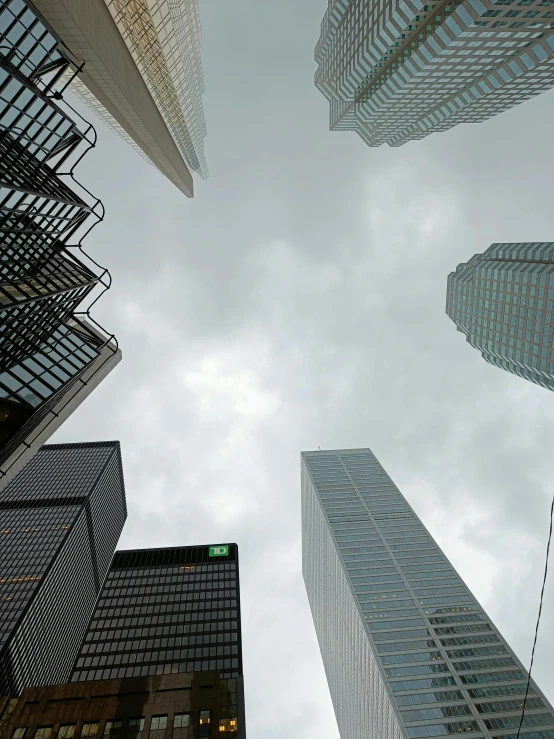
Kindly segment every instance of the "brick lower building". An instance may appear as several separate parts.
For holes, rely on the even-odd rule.
[[[244,707],[239,697],[242,693],[237,678],[221,678],[218,670],[211,671],[107,680],[100,680],[25,689],[19,698],[0,702],[0,739],[63,739],[123,737],[130,739],[214,739],[221,736],[230,739],[245,739]],[[230,707],[238,705],[238,718],[226,718],[237,713]]]

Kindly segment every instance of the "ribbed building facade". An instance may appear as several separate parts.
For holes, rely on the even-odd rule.
[[[551,0],[442,0],[425,3],[415,0],[376,2],[372,0],[329,0],[315,54],[318,66],[314,83],[330,102],[330,129],[356,131],[369,146],[385,144],[397,146],[464,122],[481,122],[554,86],[554,6]]]
[[[20,468],[71,412],[118,362],[121,356],[113,336],[105,333],[88,314],[88,308],[110,284],[109,274],[86,256],[81,243],[84,236],[103,216],[103,205],[78,184],[73,174],[75,166],[95,142],[95,131],[69,108],[63,99],[64,78],[78,73],[75,61],[49,30],[31,6],[23,0],[0,0],[0,488]]]
[[[529,674],[369,449],[302,452],[302,544],[303,572],[319,644],[342,739],[420,739],[466,733],[485,739],[516,739]],[[551,739],[554,735],[554,710],[532,680],[519,739]]]
[[[554,390],[554,243],[494,243],[482,254],[476,254],[467,263],[461,264],[448,277],[446,312],[473,347],[479,350],[486,361],[550,390]]]
[[[126,505],[119,444],[115,442],[45,445],[0,494],[0,695],[16,695],[25,687],[58,683],[68,681],[126,518]]]
[[[238,548],[236,544],[123,551],[116,552],[93,614],[72,676],[72,682],[107,680],[217,671],[224,682],[223,688],[228,697],[221,708],[219,731],[225,736],[235,733],[239,739],[244,737],[244,705]]]
[[[192,170],[206,179],[208,172],[204,151],[206,129],[202,101],[204,86],[200,52],[202,41],[198,0],[88,0],[87,4],[75,3],[71,0],[35,0],[35,5],[68,48],[83,65],[79,75],[71,77],[71,88],[115,133],[121,136],[175,184],[187,196],[193,196]]]

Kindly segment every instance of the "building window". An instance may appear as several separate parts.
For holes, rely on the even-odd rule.
[[[15,729],[12,736],[12,739],[22,739],[25,735],[26,731],[26,727],[21,727]]]
[[[76,725],[74,724],[68,724],[66,725],[61,725],[58,731],[57,735],[58,739],[70,739],[74,736]]]
[[[151,720],[150,730],[159,730],[166,729],[167,725],[167,715],[162,715],[158,716],[153,716]]]
[[[229,732],[236,732],[238,727],[237,726],[237,719],[234,718],[230,719],[220,719],[219,731],[220,733]]]
[[[187,728],[190,724],[190,714],[186,713],[176,713],[174,716],[173,728]]]
[[[111,735],[117,735],[121,734],[122,730],[122,720],[110,720],[106,722],[104,732],[104,736]]]
[[[92,737],[96,736],[98,732],[99,722],[87,722],[89,723],[84,723],[82,729],[81,733],[81,737]]]
[[[144,717],[138,717],[129,719],[128,726],[128,735],[138,735],[143,731],[144,727],[144,721],[145,721]]]
[[[210,734],[210,723],[211,713],[209,710],[200,711],[199,727],[198,734],[199,739],[209,738]]]
[[[50,739],[52,731],[53,726],[48,726],[46,727],[38,727],[35,732],[34,739]]]

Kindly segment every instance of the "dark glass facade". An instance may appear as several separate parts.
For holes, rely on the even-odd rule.
[[[303,572],[326,673],[342,739],[358,739],[376,735],[386,739],[411,739],[467,733],[488,739],[515,739],[529,675],[496,628],[369,449],[356,449],[302,453],[302,490]],[[551,705],[532,680],[520,739],[554,739],[554,713]]]
[[[116,342],[93,322],[88,313],[89,306],[110,286],[110,276],[83,253],[81,242],[90,229],[103,218],[103,205],[78,184],[74,176],[74,167],[95,143],[95,131],[64,102],[64,87],[78,71],[75,61],[25,0],[0,0],[0,472],[5,473],[4,466],[54,409],[58,416],[61,399],[80,381],[88,384],[95,373],[106,374],[118,351]]]
[[[238,548],[235,543],[218,547],[205,546],[116,552],[74,668],[72,682],[217,671],[223,679],[236,680],[238,700],[222,708],[221,720],[239,720],[244,701],[243,694]]]
[[[63,682],[68,680],[102,584],[107,572],[126,517],[126,505],[119,442],[45,445],[27,465],[0,493],[0,695],[16,695],[23,687]]]
[[[482,254],[477,254],[468,262],[460,265],[448,278],[446,312],[473,347],[477,348],[487,362],[549,389],[554,390],[554,243],[495,243]]]

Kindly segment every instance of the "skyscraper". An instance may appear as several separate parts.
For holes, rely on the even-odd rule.
[[[369,449],[302,452],[302,529],[303,573],[326,673],[342,739],[416,739],[465,733],[488,739],[516,739],[528,677],[527,672]],[[551,739],[554,731],[554,710],[532,680],[520,739]]]
[[[66,105],[63,94],[65,85],[79,69],[70,53],[56,39],[26,0],[0,0],[0,405],[0,489],[121,359],[116,341],[91,319],[89,308],[109,286],[112,278],[84,253],[81,242],[90,229],[103,218],[103,205],[76,181],[74,167],[95,144],[95,131]]]
[[[471,345],[479,350],[486,361],[551,390],[554,386],[554,243],[493,244],[482,254],[474,255],[467,263],[461,264],[448,277],[446,312]]]
[[[71,0],[34,0],[35,5],[55,32],[83,67],[80,75],[72,80],[71,88],[92,110],[166,176],[186,195],[193,197],[193,184],[189,169],[197,172],[204,178],[208,174],[203,145],[206,129],[201,98],[204,88],[200,54],[201,32],[197,0],[89,0],[85,3],[76,3]]]
[[[17,695],[23,687],[68,681],[126,517],[126,507],[119,442],[99,442],[94,443],[45,445],[0,494],[0,695]]]
[[[220,711],[221,731],[231,730],[228,724],[234,720],[233,731],[238,723],[239,738],[244,734],[244,702],[242,662],[238,549],[236,544],[125,551],[116,552],[94,612],[72,675],[72,682],[216,671],[230,688],[227,692],[231,697]]]
[[[371,147],[386,143],[397,146],[437,131],[443,131],[461,122],[481,122],[553,86],[554,82],[554,16],[550,0],[441,0],[424,4],[410,0],[379,2],[372,0],[329,0],[315,54],[318,67],[315,77],[315,84],[330,102],[330,129],[354,131]]]

